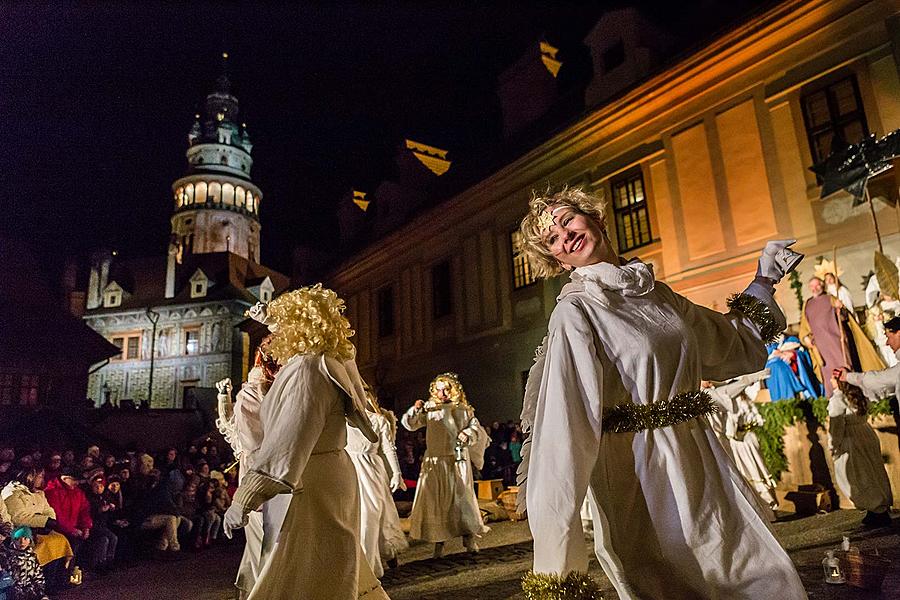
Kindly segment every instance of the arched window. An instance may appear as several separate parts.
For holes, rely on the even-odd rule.
[[[196,184],[195,195],[195,201],[198,203],[205,203],[207,200],[207,191],[208,191],[206,182],[201,181]]]
[[[246,198],[246,192],[244,188],[238,185],[235,190],[235,202],[236,206],[240,207],[244,207]]]
[[[183,188],[177,188],[174,193],[175,199],[176,207],[181,207],[183,204]]]
[[[194,201],[194,186],[192,183],[188,183],[185,187],[185,191],[184,202],[186,204],[192,204]]]
[[[252,213],[254,212],[254,199],[252,194],[248,189],[246,196],[246,202],[247,210]]]
[[[221,194],[221,184],[218,182],[212,182],[209,184],[208,191],[209,201],[216,204],[221,203],[222,199]]]
[[[225,183],[222,187],[223,202],[227,205],[234,205],[234,186],[230,183]]]

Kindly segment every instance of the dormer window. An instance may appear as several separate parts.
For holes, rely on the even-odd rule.
[[[123,298],[123,289],[116,282],[112,282],[104,289],[103,302],[104,308],[112,308],[121,306]]]
[[[271,291],[263,289],[261,292],[260,300],[266,303],[270,301],[271,299]]]
[[[190,279],[190,298],[201,298],[206,296],[210,282],[208,278],[202,270],[198,268],[194,274]]]

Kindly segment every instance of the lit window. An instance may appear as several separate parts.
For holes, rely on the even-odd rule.
[[[194,200],[194,186],[191,182],[185,186],[184,204],[192,204]]]
[[[246,194],[246,203],[247,209],[250,213],[254,212],[254,199],[252,193],[248,190]]]
[[[221,184],[217,182],[211,182],[208,187],[208,191],[209,201],[215,203],[221,203]]]
[[[140,336],[132,336],[127,338],[126,358],[129,360],[135,360],[140,358],[140,343],[141,339]]]
[[[814,165],[822,161],[833,151],[842,149],[848,145],[859,143],[869,134],[863,105],[855,76],[851,75],[831,84],[806,94],[801,98],[804,120]]]
[[[208,187],[206,182],[201,181],[197,183],[196,187],[195,196],[195,201],[198,203],[205,203],[207,199],[207,195]]]
[[[245,203],[246,197],[246,192],[244,188],[239,186],[235,188],[235,204],[239,207],[243,207]]]
[[[395,327],[394,308],[394,291],[392,286],[386,286],[378,291],[377,296],[378,324],[378,333],[379,337],[387,337],[393,335]]]
[[[104,296],[104,307],[117,307],[121,305],[122,299],[122,294],[121,290],[115,289],[106,292]]]
[[[616,226],[619,252],[626,252],[644,246],[653,242],[650,226],[650,222],[642,175],[639,169],[611,182],[613,201],[613,208]]]
[[[225,117],[224,113],[220,113],[222,112],[216,114],[216,119],[219,121],[223,121]]]
[[[199,329],[188,329],[184,331],[185,349],[185,354],[191,355],[199,353]]]
[[[120,353],[114,356],[113,356],[111,360],[123,360],[125,355],[121,352],[124,348],[125,344],[125,338],[121,337],[114,337],[112,340],[112,344],[120,349]]]
[[[436,319],[452,314],[453,310],[453,298],[451,265],[449,260],[446,260],[433,267],[431,271],[432,277],[433,318]]]
[[[234,187],[231,183],[226,183],[222,186],[223,194],[223,200],[226,205],[233,205],[235,200]]]
[[[176,207],[181,207],[183,204],[184,197],[183,192],[183,188],[177,188],[175,192],[175,195]]]
[[[523,288],[534,283],[537,279],[532,275],[530,265],[522,251],[522,235],[517,227],[510,234],[510,239],[512,254],[513,288],[518,289]]]

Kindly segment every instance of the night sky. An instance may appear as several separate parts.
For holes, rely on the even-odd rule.
[[[353,186],[372,188],[390,172],[391,159],[404,136],[447,149],[458,165],[503,149],[499,104],[495,92],[497,75],[542,37],[560,46],[581,40],[605,8],[624,2],[585,7],[573,4],[462,3],[306,3],[302,4],[189,2],[172,6],[148,2],[55,4],[4,3],[0,8],[0,190],[2,233],[31,240],[39,250],[58,257],[102,246],[117,249],[122,256],[164,255],[168,238],[172,181],[184,173],[188,130],[221,69],[221,51],[229,51],[229,74],[254,146],[253,179],[265,193],[261,209],[263,263],[289,273],[291,250],[298,243],[334,252],[338,235],[334,209],[338,198]],[[684,49],[697,44],[760,2],[707,0],[684,4],[668,2],[652,9],[652,16],[675,30]]]

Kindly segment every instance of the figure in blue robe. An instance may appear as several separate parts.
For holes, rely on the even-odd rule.
[[[807,350],[800,343],[796,336],[788,335],[780,342],[774,342],[767,345],[769,356],[766,365],[771,374],[766,383],[770,393],[770,400],[775,401],[794,398],[798,396],[805,399],[812,399],[824,395],[822,385],[816,377],[812,367],[812,362]],[[797,373],[793,370],[792,365],[796,365]]]

